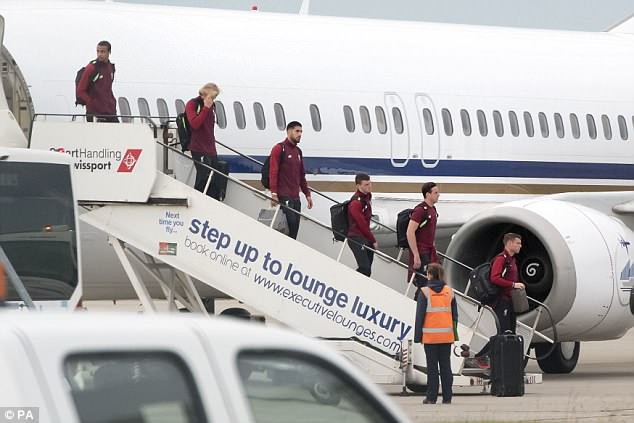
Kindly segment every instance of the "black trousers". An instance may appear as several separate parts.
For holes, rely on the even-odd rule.
[[[286,217],[289,229],[289,233],[288,236],[296,240],[298,233],[300,221],[300,215],[284,207],[281,207]],[[301,212],[301,202],[299,198],[295,199],[281,196],[279,200],[281,204],[298,212]]]
[[[117,116],[102,116],[91,114],[86,114],[86,121],[89,122],[93,122],[94,118],[96,118],[98,123],[99,122],[119,123],[119,120]]]
[[[421,265],[419,269],[412,269],[413,262],[413,258],[410,262],[410,268],[412,272],[416,271],[424,275],[426,274],[426,267],[431,261],[431,257],[430,253],[421,253],[420,255]],[[418,297],[420,290],[419,288],[427,285],[427,277],[423,276],[417,274],[414,280],[414,284],[416,288],[414,295],[414,300],[416,301]],[[411,279],[411,272],[409,276]]]
[[[210,156],[197,152],[191,152],[196,170],[196,175],[194,187],[197,191],[203,192],[211,171],[208,167],[204,166],[203,164],[210,166],[214,169],[217,169],[217,165],[218,161],[217,156]],[[219,194],[212,180],[210,183],[206,194],[211,197],[217,200],[219,199]]]
[[[515,334],[516,332],[516,327],[517,323],[516,314],[513,308],[512,301],[505,297],[500,297],[497,302],[493,307],[496,314],[498,318],[500,325],[500,329],[502,334],[506,332],[506,331],[510,331]]]
[[[500,326],[499,333],[503,334],[508,331],[512,332],[514,335],[516,332],[516,327],[517,323],[516,314],[513,308],[511,300],[505,297],[499,297],[497,301],[491,305],[498,319]],[[476,355],[477,357],[489,355],[491,347],[491,343],[489,340],[485,345]]]
[[[367,239],[359,237],[350,237],[348,243],[349,246],[357,262],[357,271],[369,277],[371,274],[371,267],[373,262],[374,252],[372,249],[372,244]]]
[[[442,391],[443,401],[450,401],[452,397],[453,374],[452,374],[450,358],[452,344],[446,343],[441,344],[424,344],[424,348],[426,356],[427,368],[427,376],[428,382],[426,395],[427,401],[436,402],[438,396],[439,384],[439,373],[442,386]]]

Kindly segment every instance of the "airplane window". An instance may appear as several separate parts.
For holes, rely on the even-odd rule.
[[[351,133],[355,131],[354,115],[351,107],[346,105],[343,108],[344,115],[346,128]]]
[[[119,106],[119,110],[122,116],[121,119],[123,123],[131,123],[134,119],[130,117],[125,117],[126,115],[128,116],[132,115],[130,105],[126,97],[119,97],[118,100]]]
[[[597,131],[594,118],[591,114],[587,114],[586,117],[586,121],[588,126],[588,130],[590,138],[594,140],[595,139],[597,138]]]
[[[244,111],[243,107],[241,103],[237,101],[233,102],[233,107],[236,120],[236,123],[239,129],[245,129],[246,127],[246,120]]]
[[[359,110],[361,119],[362,128],[365,134],[366,133],[370,133],[371,131],[371,125],[370,114],[368,108],[364,106],[360,106]]]
[[[532,116],[529,111],[525,111],[523,114],[525,124],[526,132],[528,137],[533,137],[534,135],[534,128]]]
[[[484,111],[478,109],[477,114],[477,118],[479,130],[479,132],[482,137],[486,137],[488,134],[488,129],[486,117]]]
[[[541,112],[539,112],[538,117],[539,124],[540,126],[540,130],[543,138],[548,138],[549,134],[548,122],[545,113]]]
[[[451,116],[451,114],[449,110],[445,108],[443,108],[441,112],[442,116],[444,130],[445,134],[449,136],[453,135],[453,126]]]
[[[258,102],[254,102],[253,105],[254,112],[255,116],[256,126],[259,130],[264,130],[266,125],[264,112],[262,104]]]
[[[612,131],[610,121],[608,116],[604,114],[601,118],[602,122],[603,129],[606,140],[611,140],[612,138]]]
[[[563,120],[561,115],[558,113],[554,113],[554,117],[556,133],[559,138],[564,138],[565,133],[564,128]]]
[[[395,130],[397,134],[403,134],[404,130],[404,128],[402,116],[401,111],[397,107],[393,107],[392,110],[392,114],[394,122]]]
[[[142,116],[150,116],[150,112],[149,105],[146,99],[144,98],[138,98],[138,102],[139,114]]]
[[[320,112],[317,105],[315,104],[311,104],[309,108],[313,130],[317,132],[321,131],[322,127],[322,123],[320,115]]]
[[[277,128],[280,130],[285,130],[286,126],[285,115],[283,107],[280,103],[274,103],[274,110],[276,121]]]
[[[465,136],[470,136],[472,133],[472,129],[471,125],[470,118],[468,111],[464,109],[463,108],[460,112],[463,132]]]
[[[511,133],[514,137],[518,137],[519,135],[520,130],[519,125],[518,118],[515,112],[513,111],[509,111],[508,116],[509,114],[509,117]]]
[[[496,134],[498,137],[502,137],[504,135],[504,131],[502,117],[500,112],[496,110],[494,111],[493,112],[493,116],[494,126]]]
[[[433,135],[434,133],[434,127],[432,114],[430,110],[431,109],[425,108],[423,110],[423,117],[425,129],[427,135]]]
[[[185,109],[185,104],[183,100],[181,99],[177,99],[176,98],[175,103],[176,114],[184,113]]]
[[[575,113],[571,113],[570,116],[570,120],[573,138],[575,139],[579,139],[580,137],[580,127],[578,118]]]
[[[628,132],[626,120],[622,115],[618,115],[618,122],[620,135],[622,140],[627,140],[628,138]]]
[[[166,101],[162,98],[158,98],[157,101],[157,107],[160,119],[160,123],[162,124],[166,124],[168,120],[169,113],[168,108]]]
[[[377,121],[377,128],[380,134],[385,134],[387,131],[387,125],[385,113],[382,107],[376,105],[375,109],[375,113]]]
[[[214,105],[215,117],[216,123],[220,129],[225,129],[227,126],[227,122],[225,110],[224,106],[222,102],[218,100],[214,100]]]

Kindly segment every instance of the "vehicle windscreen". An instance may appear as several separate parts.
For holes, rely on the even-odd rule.
[[[70,171],[69,166],[61,164],[0,161],[0,245],[34,301],[53,300],[69,300],[78,283],[77,246],[75,220],[75,210],[73,202]],[[13,284],[7,286],[7,301],[20,301]]]

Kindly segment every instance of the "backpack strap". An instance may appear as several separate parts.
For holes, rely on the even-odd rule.
[[[508,258],[504,252],[503,252],[494,256],[490,261],[490,265],[492,266],[494,261],[498,256],[503,257],[504,261],[504,267],[501,274],[501,275],[503,279],[506,274],[506,273],[510,267],[511,261],[510,263],[510,258]]]
[[[280,145],[281,148],[280,155],[278,163],[278,167],[281,164],[285,156],[285,151],[284,142],[281,142],[277,144]]]
[[[429,219],[426,216],[418,225],[417,229],[415,230],[417,231],[427,225]],[[426,211],[428,207],[424,202],[422,202],[418,204],[412,209],[412,213],[410,213],[410,218],[411,220],[411,215],[417,207],[423,207]]]
[[[98,62],[95,58],[95,60],[90,61],[89,64],[93,65],[94,70],[93,74],[90,75],[89,83],[92,84],[96,83],[96,82],[99,78],[100,74],[99,69]]]

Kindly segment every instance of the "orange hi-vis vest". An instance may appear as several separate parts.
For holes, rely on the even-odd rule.
[[[423,335],[422,340],[423,344],[430,344],[453,343],[455,340],[454,335],[451,305],[453,298],[453,291],[449,286],[445,285],[440,292],[436,292],[427,287],[422,287],[421,290],[427,300],[427,304],[423,326]]]
[[[6,275],[4,266],[0,263],[0,302],[2,302],[6,300],[7,292],[6,279]]]

